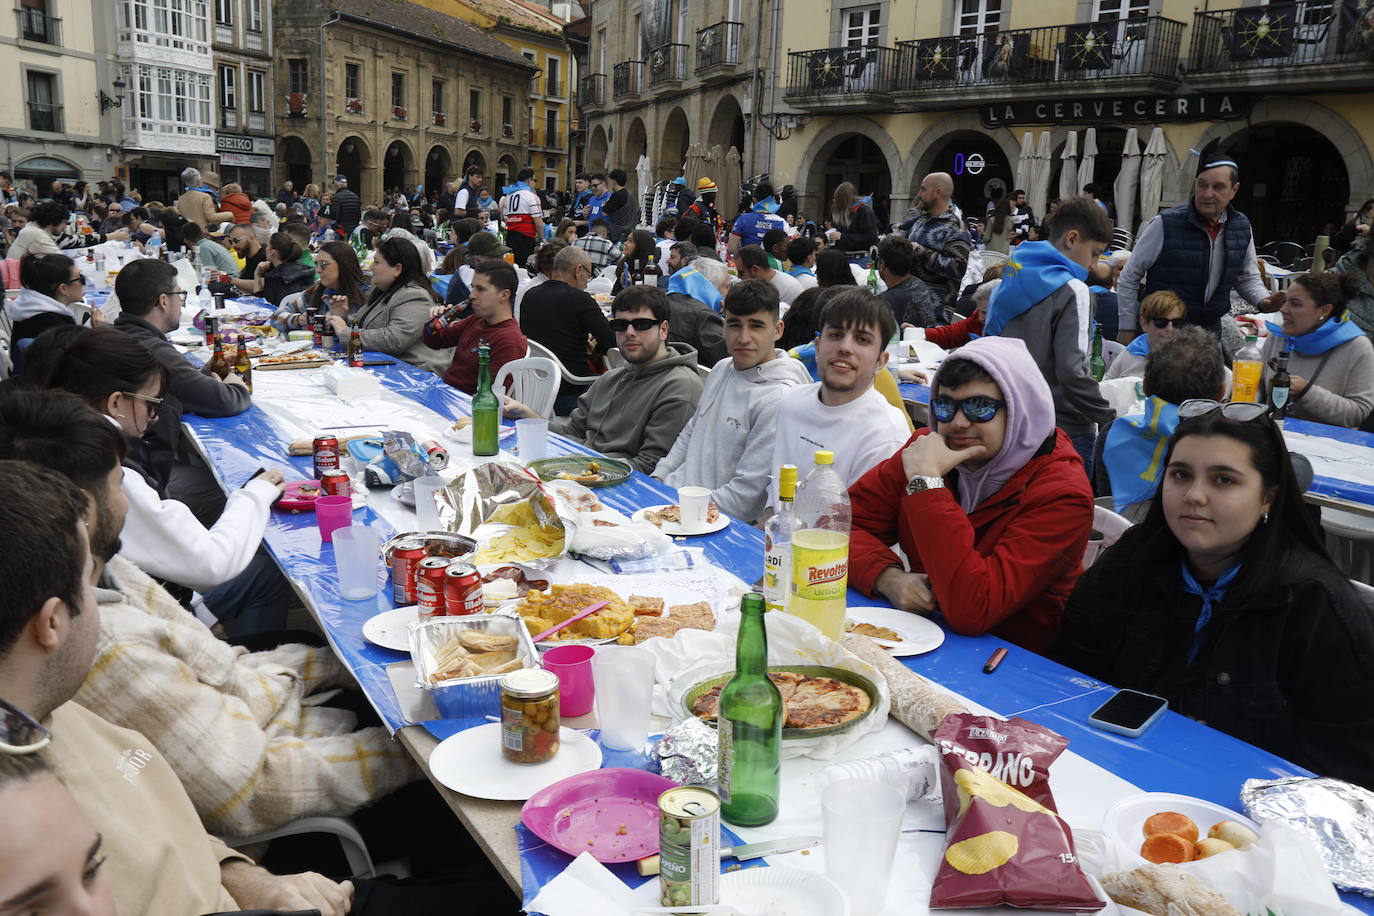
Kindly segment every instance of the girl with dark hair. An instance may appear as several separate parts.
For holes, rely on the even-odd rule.
[[[1078,579],[1050,656],[1090,676],[1168,698],[1171,708],[1319,773],[1374,787],[1374,677],[1367,660],[1374,655],[1374,614],[1327,555],[1322,538],[1309,519],[1282,434],[1260,404],[1192,400],[1180,406],[1181,421],[1163,458],[1164,476],[1143,522],[1127,531]]]
[[[255,288],[249,292],[259,295],[275,307],[288,295],[303,291],[313,282],[315,272],[312,266],[301,263],[302,245],[288,232],[274,232],[269,239],[266,257],[258,266],[255,277]]]
[[[634,278],[641,276],[651,256],[657,259],[659,252],[652,233],[648,230],[636,229],[627,238],[622,247],[621,257],[615,265],[616,277],[612,292],[613,296],[638,281],[635,280],[626,281],[627,273]],[[665,270],[662,264],[658,266],[661,273]]]
[[[452,349],[432,350],[424,346],[421,338],[423,327],[430,319],[430,309],[438,301],[421,266],[419,254],[412,242],[399,238],[387,238],[380,242],[375,251],[372,270],[373,288],[367,302],[353,317],[365,349],[386,353],[438,374],[443,372],[452,361]],[[349,334],[348,325],[336,314],[329,319],[336,334]]]
[[[48,328],[77,323],[70,306],[83,301],[85,291],[84,280],[73,259],[61,254],[28,254],[20,261],[20,280],[22,288],[18,296],[6,306],[13,328],[14,354],[16,358],[16,375],[23,370],[18,359],[27,345],[22,342],[36,337]],[[93,309],[92,320],[103,325],[106,319],[103,313]]]
[[[328,242],[323,244],[315,254],[315,268],[319,279],[307,289],[284,297],[273,320],[283,330],[306,328],[305,313],[307,308],[317,313],[333,313],[345,321],[361,307],[371,289],[362,272],[355,251],[345,242]]]
[[[850,258],[842,251],[832,247],[817,253],[815,271],[818,286],[823,288],[834,286],[857,286],[850,264]]]
[[[1270,333],[1261,351],[1265,363],[1264,392],[1281,348],[1289,348],[1288,368],[1292,381],[1287,415],[1343,427],[1360,427],[1374,408],[1374,347],[1362,329],[1351,319],[1346,306],[1361,293],[1358,278],[1349,274],[1331,273],[1303,274],[1293,279],[1280,310],[1282,325],[1267,322]]]
[[[1008,195],[1004,194],[995,201],[987,222],[986,249],[1006,255],[1009,253],[1010,239],[1014,231],[1013,211]]]
[[[127,434],[131,449],[124,463],[121,489],[129,505],[122,536],[122,554],[148,574],[202,593],[206,605],[236,635],[283,629],[290,590],[270,557],[259,551],[271,504],[282,492],[282,473],[273,469],[259,475],[230,495],[218,520],[207,530],[183,502],[162,498],[140,466],[142,440],[165,405],[168,371],[152,352],[133,337],[112,327],[91,329],[56,329],[37,339],[24,381],[29,388],[65,390],[80,396]]]

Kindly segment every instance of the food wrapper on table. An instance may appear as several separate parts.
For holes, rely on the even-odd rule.
[[[368,462],[364,469],[364,477],[367,487],[409,485],[414,479],[430,473],[430,467],[418,451],[413,436],[408,432],[397,430],[386,430],[381,433],[382,452]]]
[[[883,676],[891,697],[890,715],[928,741],[934,742],[934,735],[947,715],[970,712],[958,699],[941,690],[929,681],[912,671],[888,653],[885,648],[867,637],[850,633],[843,637],[844,647],[872,666]]]
[[[538,655],[527,629],[517,615],[497,613],[449,617],[421,618],[410,626],[411,651],[417,675],[417,686],[429,693],[442,718],[466,718],[500,714],[499,680],[506,672],[528,667],[539,667]]]
[[[1327,777],[1313,778],[1291,777],[1277,780],[1248,779],[1241,789],[1241,799],[1247,814],[1262,824],[1284,823],[1306,834],[1318,848],[1331,882],[1341,888],[1374,897],[1374,792],[1345,781]]]
[[[714,788],[717,781],[719,736],[717,732],[701,720],[694,717],[681,721],[668,729],[655,745],[654,752],[659,759],[661,775],[682,785],[700,785]]]

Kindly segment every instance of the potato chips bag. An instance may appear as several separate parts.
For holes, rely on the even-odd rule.
[[[933,736],[943,764],[941,772],[947,828],[947,846],[931,893],[930,908],[976,908],[1003,905],[1045,910],[1091,912],[1104,907],[1079,868],[1070,828],[1058,815],[1048,783],[1048,768],[1069,743],[1065,738],[1019,717],[1004,721],[991,717],[964,713],[948,715]]]

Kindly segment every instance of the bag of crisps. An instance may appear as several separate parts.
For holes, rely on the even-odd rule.
[[[1093,912],[1105,906],[1080,870],[1070,828],[1057,813],[1048,783],[1048,768],[1068,744],[1067,738],[1018,717],[1008,721],[972,714],[947,715],[933,737],[940,756],[947,830],[947,847],[933,886],[930,908],[976,908],[1003,905],[1054,911]]]

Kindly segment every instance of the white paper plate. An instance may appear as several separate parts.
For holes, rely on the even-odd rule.
[[[551,760],[540,764],[520,764],[507,760],[501,750],[501,724],[491,723],[462,731],[446,739],[435,748],[429,760],[429,767],[435,778],[454,791],[474,797],[497,800],[525,801],[542,789],[564,778],[601,767],[602,755],[600,747],[586,735],[567,727],[560,728],[560,750]]]
[[[899,658],[927,653],[942,645],[946,637],[945,631],[933,621],[917,614],[892,608],[876,607],[849,607],[846,611],[846,619],[888,628],[898,633],[902,638],[902,644],[888,648],[889,654]]]
[[[765,868],[753,868],[722,874],[720,885],[720,901],[749,912],[764,913],[773,916],[849,916],[850,910],[847,899],[839,887],[823,875],[784,866],[772,866]]]
[[[375,644],[392,650],[410,653],[409,624],[418,618],[418,606],[412,605],[383,612],[374,616],[363,624],[363,634],[366,639]]]
[[[1140,793],[1122,799],[1108,809],[1103,820],[1103,832],[1143,862],[1148,861],[1139,856],[1140,847],[1144,840],[1143,825],[1150,816],[1162,812],[1176,812],[1189,818],[1198,826],[1199,838],[1205,838],[1210,828],[1218,822],[1229,820],[1237,822],[1259,834],[1261,829],[1254,821],[1235,811],[1202,799],[1174,793]],[[1185,869],[1195,863],[1180,863]]]
[[[709,522],[702,528],[698,530],[686,530],[678,523],[664,521],[659,527],[664,534],[672,537],[683,536],[696,536],[709,534],[717,532],[729,526],[731,520],[724,513],[720,513],[714,522]],[[632,517],[636,521],[640,521],[652,524],[645,515],[651,511],[660,511],[673,504],[666,504],[643,508],[635,512]]]

